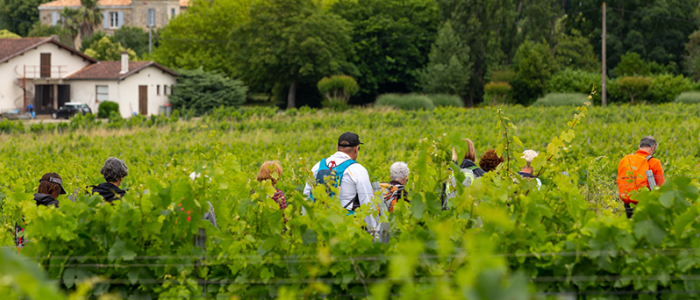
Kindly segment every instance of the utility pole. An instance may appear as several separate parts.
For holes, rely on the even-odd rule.
[[[151,7],[150,2],[145,2],[144,0],[143,5],[148,5],[147,16],[147,25],[149,29],[149,53],[153,52],[152,51],[152,27],[154,26],[155,20],[155,13],[152,18],[151,13]]]
[[[601,105],[604,107],[607,103],[606,90],[606,36],[606,3],[604,2],[602,6],[602,86],[601,97],[602,101]]]

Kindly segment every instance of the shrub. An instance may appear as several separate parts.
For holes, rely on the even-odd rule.
[[[532,106],[582,106],[588,100],[586,94],[576,93],[550,93],[539,99]]]
[[[615,68],[614,72],[616,76],[645,76],[650,74],[649,65],[641,59],[640,55],[634,52],[628,52],[621,56],[621,60]]]
[[[675,98],[674,102],[677,103],[698,104],[700,104],[700,92],[683,92]]]
[[[548,93],[575,93],[590,94],[593,88],[597,92],[593,95],[592,102],[597,104],[601,104],[602,78],[602,74],[595,72],[588,72],[568,68],[555,74],[551,79],[548,86]],[[608,84],[608,90],[610,90],[610,86]]]
[[[661,74],[663,75],[652,76],[649,88],[643,97],[644,99],[653,103],[668,103],[674,101],[678,95],[684,92],[690,91],[694,89],[693,83],[682,75],[675,76],[670,74]]]
[[[220,72],[216,71],[208,72],[201,67],[199,69],[191,70],[179,70],[180,76],[177,80],[178,84],[172,87],[172,93],[169,97],[174,109],[179,109],[183,111],[187,117],[191,117],[191,114],[201,115],[221,106],[240,106],[245,102],[248,89],[240,80],[232,79]]]
[[[329,77],[324,77],[318,82],[317,87],[319,91],[324,97],[327,102],[340,102],[344,104],[347,104],[351,96],[359,92],[359,87],[354,78],[346,75],[336,75]]]
[[[508,69],[500,69],[496,70],[493,70],[490,75],[489,78],[490,82],[505,82],[511,84],[515,81],[517,77],[517,73],[515,71]]]
[[[628,77],[623,77],[616,80],[616,84],[619,89],[625,92],[629,95],[631,104],[634,104],[634,99],[639,96],[644,94],[648,89],[652,82],[650,78],[646,77],[634,76]]]
[[[119,104],[115,102],[109,101],[105,101],[99,104],[97,115],[98,118],[109,118],[113,112],[119,113]]]
[[[484,87],[485,94],[488,98],[492,100],[492,105],[496,105],[498,103],[507,103],[506,98],[507,100],[509,94],[512,89],[511,85],[507,82],[490,82],[492,83],[487,83]]]
[[[431,99],[426,96],[422,95],[410,94],[403,95],[399,94],[385,94],[378,96],[378,97],[375,103],[376,106],[387,106],[405,110],[419,110],[421,109],[430,110],[434,109],[434,105]]]
[[[454,95],[440,94],[433,94],[431,95],[427,95],[431,100],[433,103],[435,107],[462,107],[464,106],[462,100],[459,96]]]
[[[333,111],[340,112],[349,109],[349,105],[346,104],[341,101],[334,101],[324,100],[322,103],[322,107],[326,109],[329,109]]]

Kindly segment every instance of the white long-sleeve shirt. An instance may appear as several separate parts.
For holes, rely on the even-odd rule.
[[[343,174],[342,181],[339,188],[339,193],[338,197],[340,201],[341,206],[351,209],[353,205],[351,203],[357,194],[361,206],[367,203],[372,203],[371,199],[373,198],[374,193],[368,172],[361,164],[355,163],[348,167]],[[326,163],[329,164],[334,161],[337,166],[350,159],[349,155],[342,152],[337,152],[326,159]],[[376,220],[370,216],[365,220],[370,227],[376,228]],[[311,196],[312,187],[307,181],[304,191],[304,195]],[[314,178],[316,178],[320,165],[320,161],[313,166],[312,171]]]

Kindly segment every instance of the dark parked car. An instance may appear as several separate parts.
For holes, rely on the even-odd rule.
[[[68,102],[63,106],[56,110],[51,114],[53,119],[63,118],[68,119],[72,116],[77,113],[81,113],[84,115],[88,113],[92,113],[91,109],[85,103],[75,102]]]

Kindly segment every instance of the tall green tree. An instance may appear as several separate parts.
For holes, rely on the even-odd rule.
[[[173,19],[162,31],[159,38],[159,45],[148,58],[171,68],[195,69],[201,66],[207,71],[218,70],[230,76],[234,76],[234,57],[236,50],[234,40],[238,38],[232,33],[248,19],[250,5],[254,0],[231,0],[221,1],[195,0],[188,9]]]
[[[359,73],[356,77],[361,88],[360,94],[353,100],[357,103],[366,103],[373,102],[378,94],[389,93],[407,93],[418,87],[415,70],[424,68],[428,61],[428,54],[435,39],[441,21],[437,2],[433,0],[340,0],[331,6],[330,11],[341,16],[352,23],[353,27],[352,37],[354,54],[350,60],[357,66]]]
[[[148,52],[149,44],[149,36],[148,32],[138,27],[124,26],[119,29],[115,31],[112,37],[114,41],[119,43],[126,48],[132,49],[136,52],[137,56],[141,57]],[[155,41],[159,41],[159,36],[160,30],[154,30],[152,33],[153,35],[152,39]],[[154,47],[160,46],[158,43],[154,43]]]
[[[651,1],[635,0],[608,0],[607,5],[607,66],[609,70],[615,67],[621,60],[623,55],[628,52],[637,52],[644,61],[653,62],[664,65],[682,66],[686,43],[689,36],[699,27],[694,14],[698,5],[698,0]],[[574,14],[580,13],[581,18],[569,18],[567,27],[579,30],[582,36],[589,37],[595,53],[601,53],[601,33],[602,16],[600,8],[602,3],[598,0],[580,0],[568,12]]]
[[[271,0],[254,3],[250,11],[250,20],[240,27],[235,34],[237,40],[235,61],[238,75],[250,85],[265,86],[272,88],[272,84],[288,86],[287,108],[296,107],[296,88],[302,82],[316,82],[324,76],[340,73],[352,74],[353,68],[347,61],[351,51],[351,24],[336,15],[325,11],[317,4],[310,0]]]
[[[80,24],[78,20],[79,16],[77,15],[79,14],[78,10],[69,7],[65,7],[60,13],[61,19],[61,25],[65,30],[71,37],[71,41],[70,45],[72,45],[75,49],[78,45],[76,43],[76,38],[78,37],[80,28]]]
[[[700,80],[700,31],[696,31],[690,35],[689,40],[686,44],[686,55],[684,58],[684,67],[686,74],[694,80]]]
[[[98,7],[97,2],[99,0],[81,0],[81,7],[77,9],[77,13],[74,17],[75,21],[79,23],[79,34],[81,39],[89,39],[96,29],[94,28],[102,25],[103,19],[102,10]]]
[[[490,67],[503,64],[508,64],[508,54],[513,46],[511,42],[516,38],[517,31],[511,30],[516,17],[516,9],[512,0],[442,0],[440,8],[444,18],[451,21],[463,44],[470,46],[470,61],[472,65],[472,72],[465,101],[467,106],[472,106],[483,99],[483,87],[486,82],[486,75]]]
[[[53,0],[0,0],[0,18],[3,24],[3,28],[22,36],[26,36],[35,23],[39,20],[39,15],[38,6],[44,3],[52,1]]]
[[[454,31],[449,21],[446,21],[443,25],[433,46],[429,55],[429,63],[423,70],[418,71],[418,77],[420,85],[424,93],[458,95],[463,97],[467,94],[470,76],[472,69],[472,63],[469,56],[469,46],[462,43],[457,35]]]
[[[543,96],[548,86],[550,77],[556,72],[557,68],[556,61],[552,55],[548,44],[525,41],[518,49],[514,58],[514,64],[517,69],[517,78],[514,86],[516,101],[521,104],[527,105],[533,103],[538,97]]]

